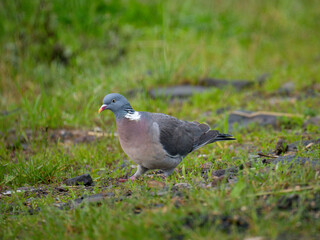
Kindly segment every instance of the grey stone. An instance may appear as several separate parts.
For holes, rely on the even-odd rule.
[[[255,82],[246,80],[228,80],[212,78],[206,78],[201,80],[202,81],[200,82],[206,86],[220,88],[225,88],[223,87],[231,86],[238,90],[243,90],[241,89],[248,88],[254,86]]]
[[[84,196],[80,198],[75,199],[74,202],[75,205],[78,205],[84,202],[89,203],[95,203],[100,202],[105,199],[105,195],[100,193],[98,194],[96,194],[88,196]]]
[[[288,82],[284,84],[279,88],[278,93],[281,95],[291,95],[291,93],[295,90],[295,86],[294,82]]]
[[[309,125],[314,125],[320,127],[320,116],[315,116],[317,117],[312,117],[305,121],[304,123],[304,127],[308,126]]]
[[[93,181],[90,175],[89,174],[86,174],[82,175],[72,178],[65,180],[64,183],[69,186],[80,185],[91,186],[93,185]]]
[[[233,87],[237,90],[239,91],[244,89],[247,88],[252,87],[256,85],[260,85],[261,86],[266,80],[269,76],[269,74],[262,74],[255,79],[257,80],[243,80],[245,79],[239,80],[229,80],[213,78],[205,78],[201,80],[200,81],[201,84],[207,86],[212,87],[223,88],[228,86],[232,86]]]
[[[207,90],[209,89],[207,88],[202,86],[182,85],[181,86],[163,87],[158,88],[150,90],[149,93],[152,98],[184,98],[189,97],[196,93],[202,93]]]
[[[281,156],[277,158],[271,159],[267,162],[270,163],[276,163],[289,164],[290,166],[298,164],[301,165],[309,164],[313,166],[320,166],[320,159],[311,159],[302,157],[298,157],[294,155],[288,155],[286,156]]]
[[[276,115],[268,115],[267,113],[257,114],[252,114],[255,112],[248,111],[238,110],[240,111],[235,111],[230,114],[228,120],[229,132],[233,130],[234,124],[238,124],[239,127],[246,127],[250,124],[252,123],[256,123],[262,126],[270,125],[275,128],[278,127],[279,123]]]
[[[238,172],[238,169],[234,167],[229,167],[231,168],[223,169],[216,170],[212,172],[212,176],[220,177],[226,175],[226,174],[229,175],[233,175]]]

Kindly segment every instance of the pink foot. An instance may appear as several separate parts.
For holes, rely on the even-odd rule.
[[[125,182],[130,180],[133,181],[137,178],[133,176],[129,177],[131,178],[125,179],[120,178],[118,181],[121,182]]]
[[[123,183],[124,182],[128,181],[128,179],[126,179],[120,178],[118,181]]]
[[[136,177],[135,176],[131,176],[129,179],[132,181],[136,180]]]

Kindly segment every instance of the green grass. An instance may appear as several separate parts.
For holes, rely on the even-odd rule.
[[[31,186],[45,188],[46,194],[16,192],[10,196],[0,196],[0,238],[7,239],[151,239],[241,239],[252,237],[263,237],[267,239],[318,239],[320,228],[318,199],[319,195],[319,169],[311,166],[265,165],[260,161],[254,161],[250,168],[245,167],[236,174],[234,183],[225,179],[215,184],[216,179],[210,174],[215,170],[239,166],[250,161],[257,152],[268,153],[274,149],[278,138],[284,137],[289,144],[307,138],[316,139],[320,136],[319,126],[302,125],[308,118],[320,115],[320,99],[311,95],[310,90],[319,91],[319,71],[320,37],[318,20],[320,5],[317,0],[225,1],[145,1],[141,0],[105,1],[101,0],[89,1],[5,1],[0,2],[0,192]],[[112,91],[126,95],[136,110],[167,113],[181,119],[205,122],[223,132],[228,132],[228,113],[233,110],[266,111],[296,114],[295,118],[280,118],[280,129],[254,125],[232,132],[238,141],[207,146],[189,155],[171,176],[165,180],[155,175],[143,177],[135,182],[120,184],[116,180],[134,170],[120,146],[116,136],[110,135],[88,142],[53,141],[51,135],[61,129],[92,130],[98,126],[105,133],[115,133],[115,122],[111,112],[97,113],[104,96]],[[151,98],[146,92],[152,88],[188,83],[196,84],[204,77],[253,80],[267,72],[270,76],[263,85],[240,91],[230,88],[212,89],[205,93],[195,95],[185,101]],[[70,210],[59,210],[54,204],[68,203],[79,197],[98,193],[115,194],[101,203],[85,204]],[[63,180],[89,172],[95,183],[94,187],[66,187],[67,193],[59,192],[55,187],[63,185]],[[320,159],[319,148],[313,146],[309,152],[300,146],[296,156]],[[277,95],[277,90],[286,82],[293,82],[295,87],[290,97]],[[280,202],[295,195],[299,198],[290,208],[279,209]],[[201,167],[210,162],[208,179],[201,176]],[[173,190],[175,183],[189,183],[190,189]],[[142,90],[135,96],[129,96],[128,92],[133,89]],[[243,228],[239,227],[239,218],[249,225]],[[230,109],[220,115],[215,112],[222,108]],[[223,216],[229,216],[224,223]],[[231,225],[224,228],[227,221]]]

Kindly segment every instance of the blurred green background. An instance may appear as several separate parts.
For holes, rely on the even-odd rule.
[[[315,141],[319,136],[320,96],[320,0],[179,0],[175,1],[113,0],[0,0],[0,239],[261,239],[320,239],[319,203],[319,168],[312,165],[298,165],[281,164],[280,158],[272,157],[279,138],[297,147],[293,152],[282,153],[319,163],[320,150]],[[237,141],[206,146],[191,154],[177,167],[175,172],[165,180],[153,172],[134,182],[120,183],[117,179],[129,176],[134,169],[121,147],[114,134],[103,134],[115,130],[115,121],[112,112],[98,113],[103,97],[110,92],[119,92],[126,96],[136,110],[167,113],[181,119],[208,123],[211,127],[225,133],[230,129],[228,125],[233,110],[259,111],[285,113],[276,126],[262,126],[259,121],[241,129],[236,120],[232,132]],[[203,78],[255,80],[264,73],[269,76],[263,84],[240,90],[231,87],[214,88],[186,99],[151,98],[148,90],[184,84],[199,85]],[[91,187],[77,186],[66,187],[63,180],[89,173],[96,185]],[[59,210],[92,195],[102,193],[104,201],[73,208],[69,211]],[[255,158],[259,152],[280,161],[268,166],[265,157]],[[37,191],[23,192],[13,192],[20,187],[36,187]],[[301,140],[314,140],[311,145],[298,145]],[[211,174],[220,170],[225,171],[223,176]],[[2,194],[9,189],[11,194]]]
[[[262,91],[268,92],[276,90],[285,82],[294,82],[297,89],[306,89],[319,80],[320,46],[319,42],[320,36],[319,25],[320,5],[318,0],[301,1],[297,0],[241,1],[231,0],[217,1],[201,0],[165,1],[121,0],[86,0],[23,1],[1,0],[0,5],[0,88],[1,130],[46,127],[54,128],[67,127],[83,127],[104,126],[97,113],[104,95],[111,92],[119,92],[124,94],[133,89],[147,90],[154,87],[187,83],[196,84],[202,77],[212,77],[230,79],[253,79],[264,73],[270,74],[270,78],[263,87]],[[202,111],[213,110],[226,104],[254,110],[260,110],[253,102],[239,103],[245,96],[220,100],[225,94],[217,90],[206,95],[194,97],[182,106],[198,102],[192,107],[200,107]],[[132,104],[138,110],[170,112],[167,102],[152,100],[142,93]],[[178,116],[187,118],[197,116],[198,112],[176,111]],[[285,107],[287,111],[299,113],[299,109]],[[269,110],[277,110],[279,106],[269,106]],[[105,114],[106,118],[112,118],[111,114]]]

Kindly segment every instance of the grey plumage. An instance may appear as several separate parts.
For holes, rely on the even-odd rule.
[[[183,121],[168,115],[160,113],[138,112],[133,109],[127,100],[122,95],[113,93],[105,96],[104,100],[99,112],[109,108],[115,115],[120,143],[123,149],[126,153],[134,162],[138,164],[138,170],[130,179],[138,177],[150,169],[163,169],[165,176],[170,175],[178,164],[190,153],[208,144],[218,141],[236,140],[230,134],[222,134],[215,130],[210,130],[209,125],[193,122]]]

